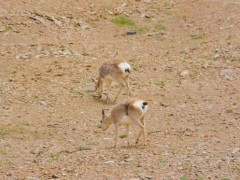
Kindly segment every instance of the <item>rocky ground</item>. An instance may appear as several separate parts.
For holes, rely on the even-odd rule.
[[[236,180],[240,178],[240,43],[240,2],[236,0],[175,0],[171,1],[143,0],[128,1],[72,0],[65,1],[57,0],[9,0],[0,2],[0,175],[0,179],[126,179],[201,180],[205,179]],[[137,127],[131,127],[131,146],[127,147],[124,129],[122,129],[118,148],[113,148],[114,127],[105,132],[99,128],[102,108],[110,108],[113,104],[94,98],[95,93],[90,91],[93,85],[91,78],[97,78],[100,63],[113,59],[127,60],[132,66],[131,81],[133,96],[148,100],[150,107],[146,119],[148,133],[147,146],[133,144],[138,130]],[[117,86],[113,85],[112,94],[116,94]],[[122,94],[118,101],[125,99],[127,94]]]

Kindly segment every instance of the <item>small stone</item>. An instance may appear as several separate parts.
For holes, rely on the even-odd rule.
[[[228,68],[221,70],[220,75],[221,76],[223,76],[227,74],[229,75],[233,73],[233,69]]]
[[[143,179],[153,179],[153,176],[149,175],[142,174],[139,176]]]
[[[180,75],[180,76],[184,78],[189,77],[189,71],[187,70],[185,70],[181,72]]]
[[[39,101],[40,105],[45,106],[47,106],[47,103],[44,101]]]
[[[60,178],[55,174],[54,175],[53,173],[52,178]]]
[[[220,58],[220,54],[215,54],[214,56],[214,60],[216,60]]]
[[[223,160],[221,161],[234,161],[236,159],[232,157],[225,157],[221,159]]]
[[[142,13],[140,16],[142,18],[151,18],[151,16],[147,14]]]
[[[147,3],[147,4],[151,3],[151,0],[142,0],[142,2]]]
[[[117,7],[117,12],[119,13],[123,13],[125,8],[127,5],[126,3],[122,3],[121,5]]]
[[[232,73],[233,73],[233,69],[226,68],[226,69],[221,70],[220,72],[220,76],[226,80],[233,80]]]
[[[207,69],[209,65],[207,64],[209,63],[205,63],[201,66],[205,69]]]
[[[104,162],[106,164],[111,164],[115,162],[112,160]]]
[[[134,35],[138,33],[134,31],[130,31],[125,34],[127,35]]]
[[[87,92],[94,92],[95,91],[95,87],[91,85],[88,85],[84,87],[84,91]]]
[[[236,153],[240,153],[240,148],[234,148],[232,152],[233,155],[238,154]]]
[[[8,176],[12,176],[12,173],[8,172],[10,173],[5,174]]]

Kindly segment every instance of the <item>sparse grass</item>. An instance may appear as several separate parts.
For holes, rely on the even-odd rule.
[[[123,154],[121,154],[119,158],[119,161],[123,161],[130,158],[130,155],[125,153]]]
[[[29,124],[28,126],[28,124],[23,125],[22,123],[19,125],[10,126],[8,125],[0,125],[0,139],[9,138],[7,139],[12,139],[23,140],[28,138],[32,138],[37,139],[41,138],[42,133],[40,133],[37,131],[33,131],[28,129]]]
[[[94,142],[90,142],[85,145],[98,145],[100,143],[96,141],[92,141]]]
[[[116,17],[112,19],[112,22],[117,25],[122,26],[126,25],[127,26],[134,26],[135,24],[135,22],[131,19],[123,15],[120,15],[116,16]]]
[[[157,35],[156,38],[156,40],[160,41],[164,41],[165,39],[166,38],[160,35]]]
[[[5,130],[6,129],[0,128],[0,137],[1,139],[6,138],[4,137],[10,133]]]
[[[180,180],[188,180],[190,179],[186,176],[183,176],[178,179]]]
[[[197,179],[200,180],[204,180],[204,177],[202,175],[198,174],[197,175]]]
[[[168,161],[163,159],[159,161],[161,162],[159,163],[163,164],[167,164],[168,162]]]
[[[60,151],[59,151],[55,153],[51,153],[49,156],[50,158],[55,159],[61,155],[62,154],[66,152],[67,151],[62,150]]]
[[[127,135],[125,134],[121,135],[120,138],[122,138],[122,139],[127,137]]]
[[[200,40],[205,38],[205,34],[192,34],[191,37],[192,40]]]
[[[165,86],[165,82],[163,81],[155,81],[157,82],[153,83],[161,88],[164,88]]]
[[[46,82],[51,82],[51,78],[46,76],[45,76],[41,78],[43,79],[42,80]]]
[[[207,61],[212,60],[212,56],[210,55],[202,55],[201,58],[202,60]]]
[[[138,67],[134,66],[132,68],[134,71],[138,71]]]
[[[164,20],[159,21],[155,26],[155,29],[159,31],[167,29],[166,28],[166,26],[164,24]]]
[[[16,74],[18,72],[15,70],[13,70],[8,73],[10,74]]]
[[[227,108],[226,111],[228,113],[233,113],[233,110],[231,108]]]
[[[188,17],[185,15],[183,15],[182,18],[185,22],[186,21]]]
[[[96,126],[98,127],[96,128],[102,128],[102,125],[100,124]]]
[[[2,147],[0,149],[0,154],[2,155],[6,155],[8,152],[6,148]]]
[[[11,25],[7,25],[6,27],[5,25],[5,30],[7,31],[11,31],[13,29]]]
[[[83,95],[83,94],[80,90],[72,88],[70,90],[70,94],[74,97],[82,97]]]
[[[183,165],[183,170],[187,170],[190,169],[191,165],[189,162],[185,162]]]
[[[133,31],[134,31],[138,33],[144,33],[148,32],[149,28],[146,26],[133,26],[135,27],[130,30]]]
[[[229,178],[223,177],[225,178],[220,179],[223,180],[232,180]]]
[[[167,9],[164,13],[169,16],[171,16],[173,14],[172,11],[168,10]]]

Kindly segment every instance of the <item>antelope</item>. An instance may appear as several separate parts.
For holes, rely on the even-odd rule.
[[[102,110],[102,115],[101,126],[103,131],[106,131],[113,123],[115,127],[115,143],[114,147],[117,147],[119,126],[121,125],[125,126],[126,130],[128,146],[130,145],[129,131],[129,127],[132,123],[133,124],[137,125],[140,129],[139,134],[138,132],[137,138],[135,143],[138,144],[139,138],[140,138],[142,134],[143,136],[144,145],[146,145],[146,130],[145,126],[144,117],[148,109],[148,104],[147,102],[140,99],[135,98],[131,98],[123,102],[117,104],[112,107],[109,117],[105,115],[105,109]]]
[[[98,80],[96,83],[93,79],[96,85],[95,87],[95,91],[97,91],[99,99],[100,98],[102,97],[103,89],[103,83],[105,80],[107,87],[107,100],[111,99],[110,98],[110,91],[111,85],[113,81],[117,82],[120,86],[119,90],[116,95],[114,99],[115,102],[121,93],[124,87],[127,87],[127,95],[129,96],[131,92],[130,91],[129,80],[129,76],[131,68],[131,67],[127,62],[123,61],[107,61],[109,62],[104,62],[99,69],[99,73]]]

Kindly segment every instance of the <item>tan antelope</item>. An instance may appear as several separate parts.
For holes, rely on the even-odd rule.
[[[117,104],[112,107],[114,108],[112,108],[109,116],[106,116],[104,110],[102,110],[102,121],[101,119],[102,130],[105,131],[113,124],[115,125],[115,143],[114,147],[117,147],[119,126],[121,125],[125,126],[127,135],[127,139],[128,145],[130,145],[129,132],[129,127],[132,123],[133,124],[137,125],[140,129],[136,140],[136,144],[137,144],[141,135],[143,135],[144,145],[146,145],[146,129],[144,119],[144,117],[147,111],[148,107],[148,103],[140,99],[132,98],[129,99],[123,102]]]
[[[100,98],[102,97],[103,89],[103,83],[105,80],[107,87],[107,100],[111,99],[110,98],[110,91],[111,85],[113,81],[117,82],[120,86],[119,90],[116,95],[114,99],[115,102],[121,93],[124,88],[126,87],[127,89],[127,95],[129,96],[131,92],[130,90],[129,81],[129,76],[131,68],[131,67],[127,62],[123,61],[107,61],[109,62],[104,62],[99,69],[99,73],[98,80],[97,82],[93,81],[96,83],[95,90]]]

